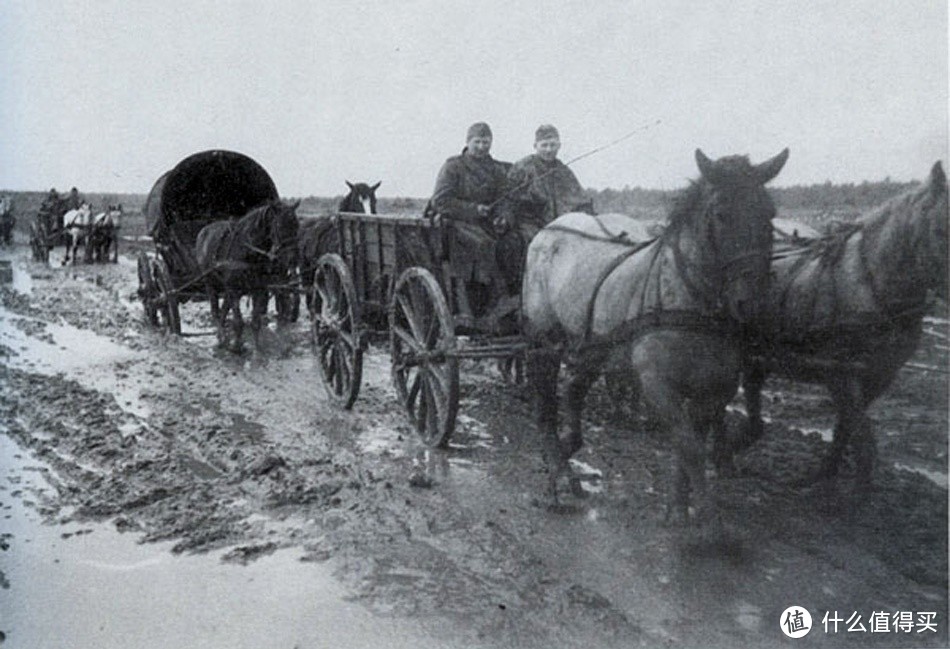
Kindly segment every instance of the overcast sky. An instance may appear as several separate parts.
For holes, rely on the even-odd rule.
[[[922,179],[936,159],[948,160],[948,25],[946,0],[582,0],[393,1],[257,0],[238,2],[195,0],[1,0],[0,13],[0,188],[147,192],[158,176],[189,154],[211,148],[233,149],[251,156],[267,169],[283,196],[344,194],[344,180],[382,182],[381,195],[427,196],[443,160],[461,149],[469,123],[489,121],[495,136],[492,154],[513,161],[531,152],[535,127],[547,121],[558,126],[562,137],[561,159],[567,160],[642,128],[620,144],[576,163],[574,169],[584,186],[678,188],[697,175],[692,152],[699,146],[709,157],[748,153],[755,163],[790,146],[792,158],[774,184]]]

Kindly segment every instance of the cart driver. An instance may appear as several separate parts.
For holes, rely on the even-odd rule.
[[[558,128],[549,124],[543,124],[536,129],[534,147],[535,152],[513,164],[508,174],[508,189],[500,218],[507,227],[507,232],[499,242],[499,260],[511,291],[520,291],[520,281],[524,254],[527,246],[540,229],[561,215],[571,212],[581,212],[594,213],[592,201],[586,194],[572,170],[557,157],[561,144]]]
[[[72,187],[66,201],[66,207],[67,211],[81,208],[85,200],[76,187]]]
[[[502,196],[505,190],[510,164],[495,160],[490,154],[493,137],[489,124],[478,122],[469,127],[466,134],[466,144],[461,153],[446,160],[439,172],[433,193],[425,212],[430,215],[436,214],[453,222],[456,239],[452,251],[453,272],[470,288],[474,288],[482,298],[480,302],[489,304],[482,312],[491,313],[494,308],[507,294],[504,280],[496,260],[497,235],[493,223],[493,206]]]
[[[41,205],[39,212],[44,227],[51,231],[56,231],[62,228],[62,224],[60,221],[62,213],[62,200],[55,188],[51,188],[48,194]]]

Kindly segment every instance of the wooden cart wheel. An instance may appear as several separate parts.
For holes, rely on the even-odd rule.
[[[311,330],[314,353],[317,357],[320,377],[331,399],[347,410],[351,408],[357,397],[361,386],[363,345],[361,333],[360,311],[352,276],[343,259],[338,254],[328,253],[319,258],[316,265],[312,296],[313,312]]]
[[[399,398],[424,443],[432,447],[445,447],[454,429],[459,399],[459,374],[458,359],[452,354],[457,345],[453,318],[440,285],[427,269],[412,267],[403,272],[395,284],[389,310],[390,340],[392,360],[392,379]]]
[[[159,325],[158,316],[158,309],[156,303],[156,289],[151,267],[151,261],[145,252],[143,251],[137,255],[137,271],[139,283],[137,293],[142,303],[146,322],[151,326],[156,327]]]
[[[158,325],[168,333],[181,334],[181,327],[178,300],[167,265],[163,259],[154,259],[151,263],[155,289],[154,303],[157,313]]]

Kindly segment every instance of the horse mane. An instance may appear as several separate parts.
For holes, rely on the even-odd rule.
[[[836,231],[812,242],[808,246],[823,264],[833,265],[838,263],[852,237],[858,233],[862,234],[860,245],[866,249],[870,242],[884,236],[906,236],[906,226],[918,217],[917,210],[908,209],[908,205],[920,194],[929,191],[929,186],[926,182],[890,198],[853,222],[845,225]]]
[[[238,218],[235,224],[241,230],[245,231],[258,225],[261,220],[265,218],[269,210],[274,207],[274,203],[269,201],[251,210],[244,215]]]
[[[697,181],[690,180],[689,186],[679,192],[675,197],[667,218],[668,224],[665,232],[674,233],[679,231],[692,220],[692,215],[703,197],[706,181],[701,179]]]

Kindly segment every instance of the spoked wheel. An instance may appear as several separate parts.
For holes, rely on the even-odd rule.
[[[361,383],[363,344],[361,333],[360,312],[354,283],[348,267],[338,254],[328,253],[319,258],[316,265],[312,297],[313,311],[311,330],[314,353],[317,357],[320,377],[331,399],[347,410],[351,408],[358,395]]]
[[[459,399],[459,376],[458,359],[452,354],[457,345],[454,329],[454,321],[439,283],[428,270],[413,266],[402,273],[395,285],[389,311],[390,338],[393,383],[402,404],[424,443],[432,447],[445,447],[454,429]]]
[[[171,280],[171,276],[165,261],[161,259],[154,259],[151,263],[152,274],[155,288],[153,302],[157,317],[157,325],[168,333],[181,334],[181,327],[178,300]]]
[[[139,252],[137,259],[137,271],[139,283],[137,293],[143,305],[145,319],[148,324],[154,327],[159,326],[158,315],[158,310],[156,302],[156,289],[151,267],[151,261],[145,252]]]

